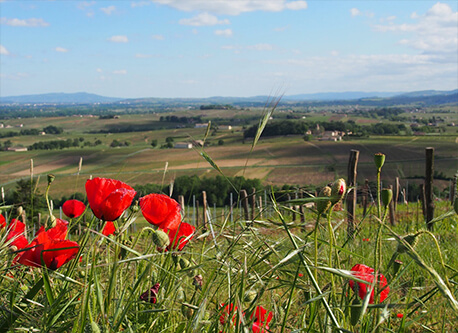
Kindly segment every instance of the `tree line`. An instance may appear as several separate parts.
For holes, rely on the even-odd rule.
[[[299,120],[282,120],[278,121],[273,121],[267,124],[264,129],[261,136],[267,137],[271,136],[292,135],[303,135],[309,130],[317,132],[332,131],[352,132],[352,136],[383,135],[396,135],[405,134],[411,130],[403,124],[395,124],[383,123],[367,125],[362,126],[357,124],[351,120],[344,122],[339,121],[333,122],[315,122]],[[254,125],[244,130],[244,138],[250,138],[255,137],[258,129],[258,125]]]

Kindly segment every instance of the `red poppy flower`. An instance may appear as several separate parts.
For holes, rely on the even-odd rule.
[[[86,208],[85,204],[82,202],[74,199],[65,201],[62,207],[62,209],[65,215],[70,218],[76,218],[83,214]]]
[[[235,327],[236,323],[237,311],[238,308],[231,303],[226,305],[223,302],[221,305],[221,311],[222,313],[219,319],[220,323],[224,325],[230,320]]]
[[[46,267],[52,270],[55,270],[77,256],[79,245],[73,241],[65,240],[68,222],[58,219],[56,221],[56,226],[46,231],[43,226],[39,229],[34,240],[27,246],[31,248],[24,252],[17,261],[22,264],[33,267],[42,267],[42,257]]]
[[[115,226],[113,222],[107,221],[102,231],[102,234],[106,236],[108,236],[115,233],[113,232],[117,231],[116,230]]]
[[[25,232],[25,224],[22,222],[16,219],[12,219],[8,227],[8,231],[6,239],[8,241],[10,241],[9,246],[14,246],[18,249],[22,249],[26,247],[28,244],[28,242],[24,234]]]
[[[182,222],[176,230],[169,230],[168,233],[170,243],[167,247],[167,250],[176,250],[181,251],[188,242],[189,240],[193,238],[196,228],[188,223]]]
[[[100,219],[106,221],[113,221],[119,218],[122,214],[130,205],[136,193],[134,189],[128,185],[120,181],[106,178],[95,178],[91,180],[87,180],[85,187],[89,204],[95,216]]]
[[[153,304],[157,302],[157,297],[160,285],[161,284],[157,283],[149,290],[141,294],[140,299],[141,300],[147,302],[153,303]]]
[[[397,318],[403,318],[404,315],[402,313],[398,313],[397,316]]]
[[[6,228],[6,220],[4,216],[0,214],[0,229],[4,228],[5,226]]]
[[[358,292],[359,298],[363,299],[367,296],[368,288],[371,289],[371,285],[374,280],[374,269],[363,264],[356,264],[351,270],[355,277],[367,281],[369,284],[358,282],[351,280],[349,282],[350,286],[355,293]],[[389,289],[386,278],[381,274],[377,274],[378,286],[379,290],[383,290],[380,293],[380,302],[383,302],[387,297],[389,293]],[[370,296],[369,303],[372,304],[374,303],[374,291],[372,288]]]
[[[180,206],[177,201],[165,195],[153,193],[140,198],[139,204],[143,215],[148,222],[162,229],[175,230],[177,229],[181,221]]]
[[[261,306],[257,306],[255,310],[250,317],[251,318],[255,317],[253,324],[252,329],[254,333],[266,333],[269,328],[268,324],[269,324],[273,317],[273,313],[271,312],[270,311],[267,315],[267,310],[265,309]]]

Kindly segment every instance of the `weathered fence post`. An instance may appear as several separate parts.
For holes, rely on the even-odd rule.
[[[240,196],[241,204],[243,208],[244,212],[244,217],[245,221],[248,221],[249,219],[248,199],[248,198],[246,190],[242,189],[240,192]]]
[[[457,194],[456,189],[457,191],[457,182],[458,174],[455,174],[453,180],[451,190],[451,197],[450,195],[451,205],[455,204],[454,203],[455,197]]]
[[[434,163],[434,147],[426,147],[426,162],[425,185],[426,210],[426,219],[427,229],[431,232],[434,228],[434,223],[430,221],[432,221],[434,217],[434,211],[433,188]]]
[[[202,191],[202,196],[203,214],[203,232],[204,234],[207,230],[207,225],[208,221],[207,216],[207,200],[206,191]]]
[[[185,208],[185,204],[184,197],[183,195],[179,195],[178,197],[178,201],[181,207],[182,214],[185,215],[186,215]]]
[[[395,185],[393,198],[394,202],[394,209],[396,212],[397,207],[398,199],[399,201],[400,184],[399,177],[396,177],[395,180]]]
[[[393,227],[396,223],[395,208],[395,205],[394,200],[390,200],[392,201],[389,204],[389,215],[390,223]],[[390,184],[390,189],[393,190],[393,186],[391,185]]]
[[[196,214],[195,218],[196,228],[199,228],[200,224],[199,205],[200,207],[199,200],[196,200]]]
[[[362,194],[363,215],[364,216],[366,216],[367,208],[368,204],[369,190],[369,180],[367,179],[365,179],[365,183],[363,187]]]
[[[256,212],[256,188],[252,188],[251,197],[251,220],[253,221],[255,220]]]
[[[354,238],[354,229],[356,206],[357,193],[357,189],[353,188],[348,192],[346,201],[347,207],[347,234],[348,238]],[[351,150],[350,153],[348,167],[348,175],[347,184],[348,188],[354,187],[356,183],[357,171],[357,167],[359,156],[359,150]]]
[[[420,184],[419,186],[420,194],[420,200],[422,211],[423,217],[426,222],[426,202],[425,189],[424,184]]]
[[[262,196],[259,196],[259,214],[261,221],[263,218],[263,203]]]

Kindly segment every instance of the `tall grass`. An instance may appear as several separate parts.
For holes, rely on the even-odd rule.
[[[145,227],[134,232],[132,227],[141,219],[141,213],[135,204],[116,221],[118,232],[108,237],[99,232],[103,224],[88,211],[70,224],[72,228],[67,237],[80,245],[77,257],[57,270],[22,266],[13,259],[22,252],[11,247],[6,227],[0,230],[0,332],[292,332],[448,332],[456,329],[458,258],[456,251],[458,217],[448,202],[437,202],[437,208],[442,214],[436,220],[434,234],[420,231],[423,221],[416,220],[411,207],[398,205],[398,225],[388,227],[385,222],[386,214],[379,195],[366,215],[359,208],[354,239],[346,236],[345,211],[338,209],[333,197],[325,194],[315,198],[298,199],[293,202],[282,202],[271,198],[269,207],[262,207],[276,212],[270,218],[260,219],[260,211],[252,222],[239,218],[231,222],[228,214],[223,219],[211,220],[210,230],[204,233],[199,228],[193,239],[180,251],[158,251],[153,241],[153,229]],[[370,266],[386,277],[389,293],[386,300],[379,301],[383,288],[355,275],[350,269],[358,263]],[[369,295],[362,300],[349,286],[350,279],[375,290],[375,303],[369,304]],[[317,206],[305,210],[305,223],[291,220],[292,208],[313,201]],[[217,164],[202,149],[202,157],[217,169]],[[326,209],[316,209],[322,202],[333,201]],[[260,320],[260,306],[268,311]],[[260,123],[260,132],[267,118],[267,113]],[[12,216],[13,208],[3,207]],[[227,313],[226,306],[231,304],[233,310]],[[26,237],[34,238],[29,229]]]

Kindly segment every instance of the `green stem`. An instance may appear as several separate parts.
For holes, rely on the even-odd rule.
[[[378,214],[377,216],[380,220],[381,218],[381,189],[380,187],[381,169],[380,167],[377,171],[377,214]]]
[[[318,261],[318,243],[317,232],[319,225],[320,215],[322,214],[318,213],[317,214],[317,215],[314,232],[314,264],[315,268],[314,271],[314,275],[315,279],[317,279]]]

